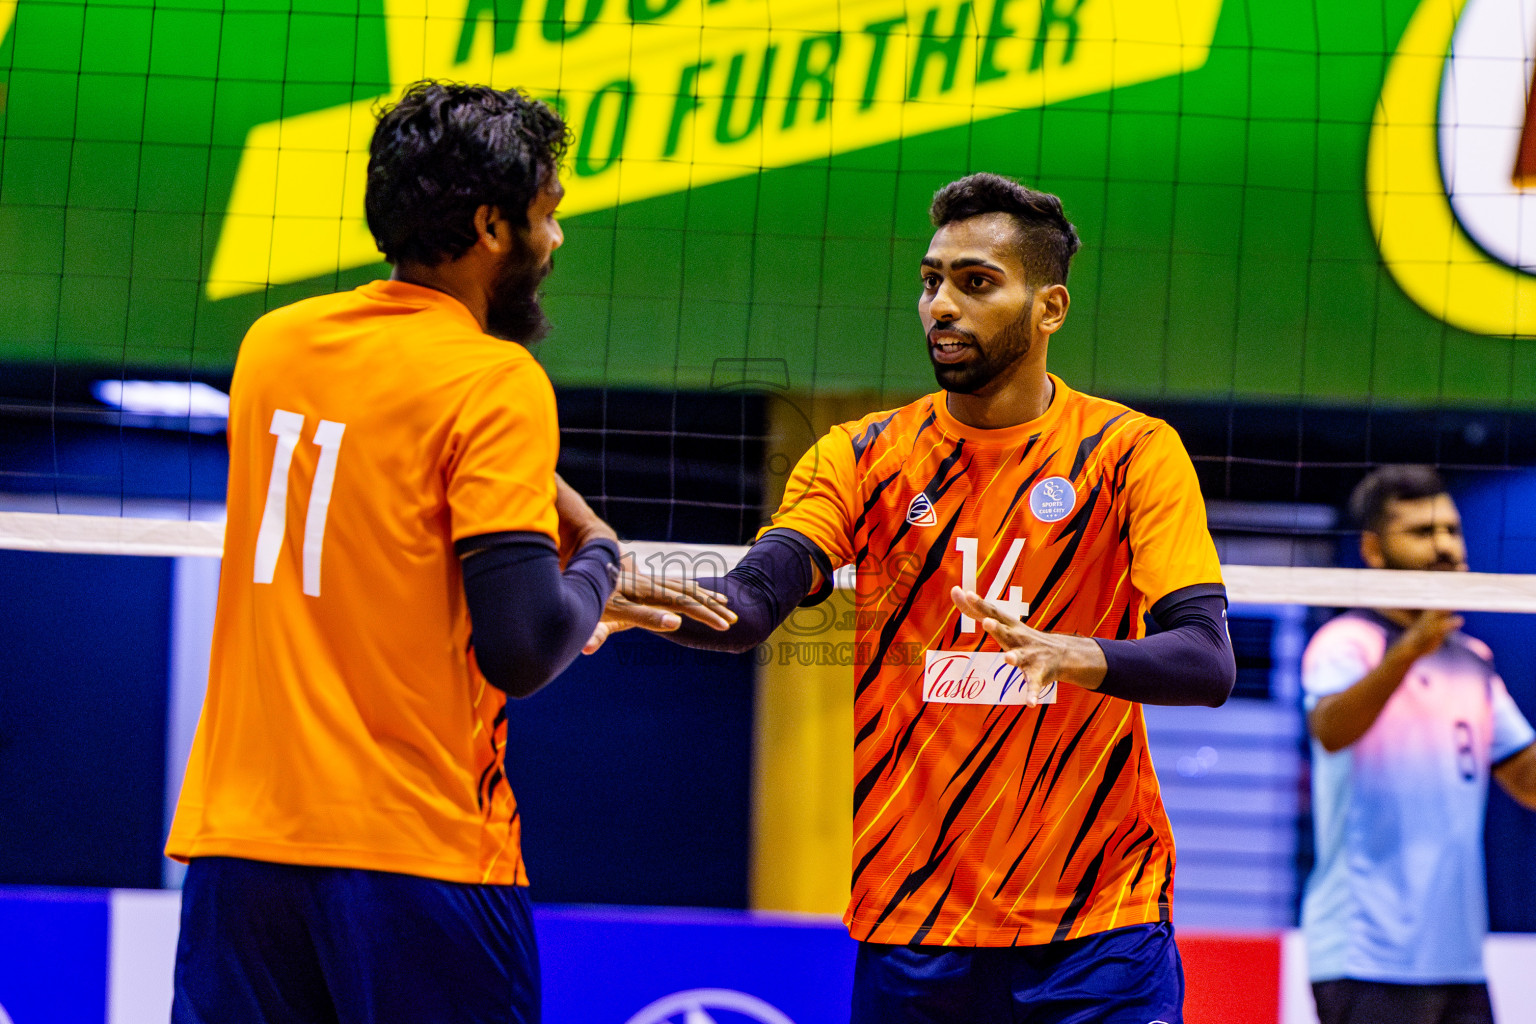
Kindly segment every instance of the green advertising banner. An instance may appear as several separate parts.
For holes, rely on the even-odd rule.
[[[376,106],[421,76],[519,86],[559,108],[575,136],[564,173],[566,242],[546,294],[556,332],[539,353],[558,384],[696,388],[722,384],[721,367],[768,366],[764,383],[825,392],[917,393],[933,387],[915,310],[929,196],[948,179],[992,169],[1061,195],[1085,242],[1069,283],[1075,299],[1067,328],[1053,340],[1052,366],[1079,387],[1125,396],[1536,408],[1536,204],[1525,210],[1525,185],[1536,184],[1536,133],[1525,143],[1533,0],[1389,0],[1375,5],[1273,0],[316,0],[0,0],[0,360],[202,370],[229,367],[246,326],[267,308],[386,273],[362,219],[366,148]]]

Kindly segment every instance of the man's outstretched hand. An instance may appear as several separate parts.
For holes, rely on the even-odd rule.
[[[660,576],[638,570],[633,555],[625,555],[618,570],[615,588],[593,633],[583,648],[583,653],[593,654],[612,633],[636,627],[658,632],[668,632],[679,629],[683,615],[717,630],[727,630],[737,617],[727,608],[725,596],[703,588],[692,580]],[[556,474],[556,508],[559,519],[560,554],[562,567],[582,546],[592,541],[605,539],[617,542],[616,532],[593,511],[585,499]]]
[[[999,644],[1008,663],[1020,669],[1025,678],[1024,703],[1029,706],[1037,704],[1042,693],[1054,682],[1069,682],[1087,689],[1096,689],[1103,681],[1107,666],[1102,648],[1092,639],[1074,635],[1042,632],[1026,625],[1019,619],[976,593],[957,586],[950,591],[953,603],[965,615],[977,620],[983,630]]]
[[[582,649],[584,654],[593,654],[614,633],[637,627],[656,632],[672,632],[681,626],[681,616],[686,616],[714,629],[724,631],[738,618],[727,606],[725,595],[701,587],[695,580],[655,575],[638,569],[633,554],[626,554],[620,567],[614,591],[594,632]]]
[[[1418,612],[1411,624],[1395,643],[1401,646],[1411,661],[1434,653],[1440,649],[1449,635],[1464,625],[1464,619],[1453,611],[1431,609]]]

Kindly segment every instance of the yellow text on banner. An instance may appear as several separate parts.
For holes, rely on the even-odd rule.
[[[384,0],[390,77],[396,88],[425,76],[519,87],[557,106],[573,131],[564,213],[578,214],[700,186],[1181,73],[1200,67],[1206,60],[1222,0],[845,0],[835,5],[820,0]],[[247,137],[207,283],[208,296],[217,299],[371,263],[380,258],[364,221],[367,150],[377,98],[257,125]]]

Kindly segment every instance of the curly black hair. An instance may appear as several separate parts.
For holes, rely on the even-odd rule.
[[[1352,493],[1348,503],[1350,514],[1360,528],[1368,532],[1379,533],[1387,518],[1390,503],[1394,501],[1410,501],[1437,496],[1449,492],[1443,480],[1433,467],[1426,465],[1403,464],[1378,467],[1361,480]]]
[[[946,185],[935,193],[929,212],[933,227],[938,228],[950,223],[989,213],[1000,212],[1012,215],[1018,226],[1018,241],[1027,281],[1031,286],[1066,283],[1072,257],[1081,246],[1078,234],[1066,217],[1060,199],[1052,194],[1032,189],[1004,176],[983,172],[975,173]]]
[[[462,256],[475,242],[474,213],[480,205],[495,206],[513,225],[527,226],[527,207],[564,157],[570,137],[563,119],[544,104],[514,89],[499,90],[488,87],[424,80],[409,85],[395,104],[381,109],[371,143],[365,201],[367,224],[388,262],[411,261],[431,266]]]

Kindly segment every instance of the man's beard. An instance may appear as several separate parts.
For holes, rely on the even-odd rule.
[[[518,246],[504,261],[490,297],[486,318],[486,331],[495,337],[528,345],[538,342],[548,334],[551,326],[539,303],[539,286],[552,269],[552,258],[541,265],[535,265],[520,241]]]
[[[945,391],[962,394],[973,394],[983,389],[1027,354],[1031,346],[1030,311],[1027,305],[1022,315],[1003,329],[985,345],[981,344],[973,333],[966,331],[956,331],[975,347],[976,355],[966,362],[955,364],[941,363],[933,359],[933,349],[929,348],[930,359],[938,383]],[[935,330],[944,326],[935,324]]]

